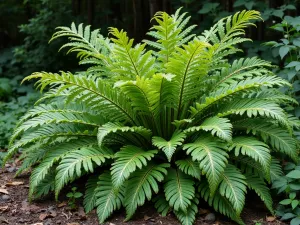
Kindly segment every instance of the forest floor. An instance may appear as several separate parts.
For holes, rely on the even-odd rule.
[[[79,206],[77,210],[70,210],[66,201],[62,199],[56,203],[51,196],[42,200],[29,203],[27,199],[29,187],[29,173],[15,179],[14,175],[17,168],[16,164],[7,164],[5,168],[0,170],[0,225],[57,225],[95,225],[99,224],[95,210],[86,215],[82,207]],[[165,218],[156,213],[151,204],[143,207],[139,208],[134,218],[128,222],[123,222],[124,218],[124,211],[117,212],[104,224],[109,225],[179,225],[174,215],[169,213]],[[269,214],[259,199],[251,196],[247,201],[242,217],[247,225],[281,225],[285,224]],[[224,217],[215,213],[208,206],[200,206],[198,215],[195,224],[198,225],[229,225],[234,224]]]

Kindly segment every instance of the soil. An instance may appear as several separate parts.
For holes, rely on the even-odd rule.
[[[0,224],[19,225],[95,225],[99,224],[95,210],[87,215],[84,213],[83,209],[80,205],[77,210],[71,210],[63,199],[56,203],[51,196],[47,199],[33,202],[30,205],[27,200],[28,190],[29,174],[15,179],[14,175],[16,167],[9,165],[5,168],[0,170]],[[134,218],[128,222],[123,222],[124,218],[124,210],[115,213],[105,224],[108,225],[179,225],[174,215],[169,213],[165,218],[156,213],[151,204],[143,207],[139,208]],[[285,224],[270,215],[258,198],[250,196],[247,201],[242,217],[247,225],[255,224],[260,225],[274,225]],[[226,225],[235,224],[224,217],[216,213],[206,205],[199,207],[199,212],[195,224],[198,225]],[[217,218],[210,222],[205,219],[209,213]]]

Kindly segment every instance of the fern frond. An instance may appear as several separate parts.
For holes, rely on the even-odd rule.
[[[233,82],[229,85],[225,85],[209,94],[209,96],[205,98],[202,102],[203,103],[196,103],[196,107],[191,107],[192,117],[192,118],[196,118],[202,114],[204,110],[220,101],[221,100],[227,99],[234,96],[235,95],[248,91],[252,89],[256,89],[260,87],[269,87],[276,86],[289,85],[287,82],[280,78],[276,76],[258,76],[260,77],[248,78],[247,78],[241,81],[235,81]]]
[[[34,194],[34,196],[32,196],[32,199],[37,199],[48,194],[53,191],[54,191],[55,185],[55,168],[53,168],[50,172],[46,174],[44,178],[39,183],[36,188],[36,190]]]
[[[207,183],[203,182],[202,182],[199,187],[199,191],[202,198],[211,206],[217,211],[224,215],[228,216],[230,218],[234,221],[241,225],[245,225],[240,216],[236,211],[233,206],[227,198],[223,197],[220,193],[216,192],[213,196],[210,194],[211,192],[209,187]]]
[[[51,170],[51,169],[55,163],[56,163],[64,156],[69,152],[76,150],[85,146],[93,145],[92,144],[92,143],[84,139],[83,140],[79,140],[75,142],[74,141],[70,143],[63,143],[58,145],[50,146],[49,152],[46,155],[43,159],[41,163],[35,168],[33,170],[30,177],[29,198],[31,199],[36,190],[36,189],[39,184]]]
[[[195,220],[196,220],[196,216],[198,212],[198,206],[199,202],[198,198],[194,198],[191,202],[191,203],[190,207],[189,205],[186,211],[178,210],[180,211],[174,211],[174,213],[178,219],[181,223],[183,225],[193,225]]]
[[[289,125],[288,122],[286,115],[284,111],[278,104],[271,102],[263,100],[251,99],[238,99],[240,100],[233,101],[228,104],[222,109],[220,111],[217,116],[223,117],[234,114],[238,115],[242,115],[246,114],[247,116],[251,118],[252,117],[263,116],[272,118],[287,126]]]
[[[145,151],[142,149],[135,146],[129,145],[128,146],[124,146],[120,151],[115,154],[115,161],[112,165],[111,170],[112,178],[112,182],[115,188],[121,187],[124,182],[130,175],[133,172],[138,168],[141,169],[142,167],[147,165],[149,160],[150,162],[151,158],[153,158],[158,151],[156,150],[149,150]]]
[[[122,205],[122,203],[124,199],[124,189],[123,187],[117,188],[113,186],[112,182],[112,178],[108,170],[99,176],[98,186],[96,190],[96,196],[97,198],[96,203],[97,209],[97,213],[99,220],[100,223],[104,223],[105,220],[116,210],[120,209]]]
[[[273,204],[272,198],[268,187],[266,185],[264,181],[264,180],[259,177],[251,175],[250,175],[246,173],[245,175],[246,177],[247,186],[251,189],[255,191],[258,196],[259,196],[266,206],[270,212],[274,215],[274,211],[272,206]]]
[[[89,173],[93,173],[95,165],[99,166],[103,164],[106,160],[113,157],[112,151],[106,148],[101,147],[90,146],[92,147],[83,147],[79,149],[66,154],[62,159],[56,169],[57,173],[55,179],[55,194],[56,198],[57,198],[61,190],[68,182],[73,180],[77,177],[81,177],[83,171]]]
[[[146,44],[139,44],[133,47],[133,39],[129,39],[126,32],[122,30],[120,31],[116,28],[110,28],[109,33],[115,37],[110,39],[115,43],[114,47],[112,50],[115,62],[113,63],[113,67],[111,68],[112,72],[118,74],[119,79],[126,80],[131,80],[137,77],[143,78],[150,78],[154,74],[156,70],[155,66],[155,59],[156,58],[152,57],[152,52],[145,49]]]
[[[278,179],[282,177],[283,175],[284,174],[280,163],[279,160],[273,157],[272,156],[270,167],[270,171],[271,181],[273,182]]]
[[[201,130],[207,131],[211,131],[212,135],[216,135],[218,137],[227,141],[230,141],[232,137],[232,125],[228,119],[227,118],[211,117],[207,119],[199,126],[193,126],[183,131],[186,133],[195,132]]]
[[[168,164],[162,164],[158,165],[150,164],[140,170],[135,171],[130,177],[127,183],[125,191],[125,195],[124,204],[126,208],[126,217],[125,221],[128,221],[134,214],[138,206],[143,206],[146,200],[150,201],[152,197],[152,191],[157,194],[159,190],[158,182],[163,181],[165,176],[167,173],[166,167],[167,168],[171,166]]]
[[[246,188],[246,179],[244,175],[234,166],[229,164],[225,169],[223,174],[222,177],[223,178],[221,183],[220,184],[219,190],[220,194],[228,199],[237,213],[239,215],[242,211],[244,207],[245,202]]]
[[[204,138],[202,137],[198,139],[193,143],[185,144],[182,148],[187,151],[187,154],[191,154],[194,161],[200,161],[199,165],[201,170],[206,176],[208,180],[211,192],[213,194],[217,188],[218,184],[221,182],[221,178],[228,161],[227,162],[228,154],[224,150],[223,144],[216,139],[210,138]]]
[[[113,123],[109,122],[100,127],[99,127],[97,135],[98,142],[99,146],[103,146],[105,143],[105,141],[109,143],[109,135],[112,134],[118,134],[126,140],[127,138],[129,142],[130,142],[134,144],[143,146],[143,145],[140,139],[141,137],[145,139],[143,140],[150,141],[151,134],[151,130],[148,129],[141,126],[140,127],[130,126],[124,126],[123,124],[119,123]]]
[[[274,124],[270,123],[268,123],[264,120],[260,119],[247,119],[249,120],[236,121],[233,125],[234,130],[239,130],[243,129],[247,131],[247,133],[251,133],[254,135],[260,136],[263,140],[265,142],[270,143],[271,146],[277,150],[290,156],[293,160],[297,161],[297,152],[295,139],[289,134],[287,130],[279,127]]]
[[[75,23],[71,23],[71,28],[67,27],[58,27],[55,29],[59,30],[55,32],[49,42],[61,37],[67,37],[71,41],[68,43],[63,45],[60,50],[67,47],[71,47],[68,52],[78,52],[77,56],[80,58],[93,57],[97,59],[103,59],[104,55],[101,53],[107,53],[107,51],[110,51],[110,46],[109,39],[102,36],[99,29],[93,30],[91,33],[90,25],[83,27],[83,24],[79,24],[77,29]]]
[[[194,182],[191,177],[185,174],[178,170],[171,169],[168,171],[168,175],[164,186],[164,190],[166,199],[169,203],[170,206],[174,208],[175,211],[181,210],[186,213],[188,208],[191,204],[193,198],[194,200],[195,194]]]
[[[157,212],[161,214],[161,216],[165,217],[170,210],[172,208],[169,205],[168,201],[165,199],[165,195],[163,194],[158,194],[154,199],[153,197],[153,202],[155,202],[155,205],[154,205],[157,211]]]
[[[97,189],[98,185],[99,177],[98,175],[90,176],[86,184],[86,188],[83,202],[84,208],[86,213],[88,213],[94,209],[96,205],[97,195]]]
[[[168,161],[170,162],[173,155],[177,147],[182,145],[185,138],[186,137],[185,133],[184,133],[180,131],[175,131],[172,136],[170,140],[168,141],[161,137],[155,136],[152,139],[152,144],[160,149],[164,152],[167,157]]]
[[[166,69],[167,73],[170,73],[175,75],[174,81],[177,87],[174,91],[178,94],[175,100],[175,106],[178,111],[178,115],[176,119],[180,119],[184,118],[184,110],[182,115],[179,114],[182,110],[183,105],[198,96],[199,96],[199,92],[198,88],[194,88],[199,86],[199,82],[201,82],[203,76],[207,75],[207,74],[212,57],[206,49],[206,48],[210,46],[208,43],[195,40],[182,47],[184,48],[177,48],[175,53],[172,56],[169,61],[166,65]]]
[[[186,174],[196,178],[196,179],[200,180],[201,172],[200,168],[199,167],[199,163],[192,160],[192,158],[186,158],[188,159],[179,160],[175,162],[179,169]]]
[[[232,144],[229,149],[231,150],[234,149],[235,155],[238,156],[239,154],[246,155],[252,158],[256,161],[261,164],[263,169],[267,176],[269,176],[271,157],[269,147],[265,143],[260,141],[255,138],[251,137],[246,137],[240,136],[232,139]]]
[[[131,108],[127,106],[128,99],[124,96],[118,94],[118,92],[109,85],[102,80],[92,76],[88,77],[83,76],[79,76],[68,73],[61,72],[61,75],[57,74],[42,72],[44,73],[34,73],[23,80],[30,80],[34,78],[39,78],[39,81],[36,82],[37,87],[41,89],[41,92],[47,85],[60,85],[60,87],[57,91],[59,92],[63,90],[68,89],[68,101],[70,102],[74,100],[80,101],[83,104],[93,110],[100,112],[105,117],[109,118],[114,121],[121,121],[125,120],[129,121],[134,124],[134,115]]]

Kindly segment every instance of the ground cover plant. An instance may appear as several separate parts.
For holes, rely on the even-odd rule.
[[[28,76],[25,80],[39,79],[36,84],[42,90],[50,88],[33,108],[20,120],[11,139],[6,161],[21,147],[23,163],[17,174],[33,167],[30,182],[29,198],[33,199],[54,191],[56,199],[66,185],[83,176],[89,176],[84,197],[84,206],[87,213],[95,207],[101,224],[116,210],[125,207],[127,220],[131,219],[138,207],[152,200],[158,212],[165,216],[171,210],[182,224],[193,224],[200,203],[205,201],[216,210],[240,224],[244,224],[240,216],[244,206],[247,189],[254,190],[273,214],[272,201],[267,184],[283,174],[276,156],[285,155],[296,161],[298,156],[293,130],[299,125],[298,120],[284,111],[283,105],[297,103],[294,99],[278,91],[277,87],[290,86],[288,82],[272,73],[270,63],[255,57],[235,60],[230,64],[227,57],[241,51],[235,45],[250,40],[243,36],[247,27],[253,25],[253,21],[261,18],[257,11],[243,11],[222,19],[211,28],[198,36],[191,34],[195,26],[187,26],[190,17],[178,10],[173,16],[159,11],[153,18],[156,23],[147,34],[154,40],[147,40],[135,45],[133,39],[129,39],[125,31],[114,28],[109,29],[110,38],[104,38],[97,29],[91,32],[90,26],[59,27],[52,40],[67,36],[70,41],[61,48],[70,48],[69,52],[77,52],[81,64],[92,64],[86,72],[74,74],[67,72],[54,73],[40,72]]]

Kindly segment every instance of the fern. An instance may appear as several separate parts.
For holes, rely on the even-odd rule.
[[[209,138],[200,138],[193,143],[183,145],[185,146],[182,149],[187,150],[187,154],[191,154],[194,161],[200,161],[199,167],[205,174],[208,180],[210,187],[212,195],[217,188],[218,185],[221,181],[221,177],[227,165],[228,160],[226,159],[230,156],[222,149],[222,144],[216,140]]]
[[[154,193],[158,193],[159,187],[157,181],[160,182],[164,180],[164,176],[168,173],[167,172],[166,168],[169,167],[169,164],[154,165],[150,165],[138,171],[134,172],[129,180],[128,180],[125,192],[124,204],[126,208],[127,215],[125,220],[129,220],[135,212],[138,206],[143,205],[146,199],[151,201],[152,195],[152,189]]]
[[[121,187],[124,182],[130,175],[133,172],[138,168],[141,169],[142,167],[147,165],[148,161],[150,161],[154,156],[157,152],[156,150],[145,151],[142,149],[135,146],[131,146],[130,145],[123,147],[120,151],[115,154],[116,161],[112,164],[111,170],[112,178],[112,182],[115,187]]]
[[[185,212],[187,211],[188,207],[191,203],[191,200],[194,198],[195,194],[194,182],[186,175],[180,171],[176,170],[169,170],[168,175],[164,188],[166,199],[169,203],[174,209],[176,211],[181,210]]]
[[[16,175],[31,168],[29,199],[37,198],[54,192],[56,199],[63,187],[83,177],[87,178],[86,189],[83,204],[87,213],[96,208],[100,223],[104,223],[114,211],[125,208],[127,221],[133,217],[139,207],[152,200],[157,210],[163,217],[172,211],[183,225],[191,225],[196,221],[199,201],[205,201],[216,210],[239,224],[244,224],[240,216],[244,207],[247,189],[254,190],[273,214],[272,200],[266,183],[271,183],[282,175],[280,159],[288,156],[296,161],[298,157],[298,142],[294,131],[300,127],[299,120],[285,112],[286,106],[296,104],[296,100],[280,92],[278,88],[291,85],[286,81],[273,74],[271,64],[256,57],[237,59],[231,62],[227,57],[240,51],[238,44],[251,40],[244,37],[246,28],[253,25],[253,21],[261,18],[257,11],[241,11],[220,20],[210,29],[197,36],[191,32],[197,26],[188,24],[190,17],[179,9],[172,15],[158,11],[153,18],[154,24],[148,33],[152,40],[145,40],[141,43],[135,43],[124,30],[109,27],[109,37],[103,37],[98,29],[92,31],[89,26],[71,24],[71,27],[58,27],[51,40],[66,36],[70,41],[61,47],[69,52],[76,52],[81,64],[91,65],[87,70],[75,74],[63,71],[58,73],[38,72],[26,77],[24,81],[37,79],[36,88],[47,91],[29,112],[20,119],[11,138],[5,162],[22,148],[20,159],[24,161]]]

